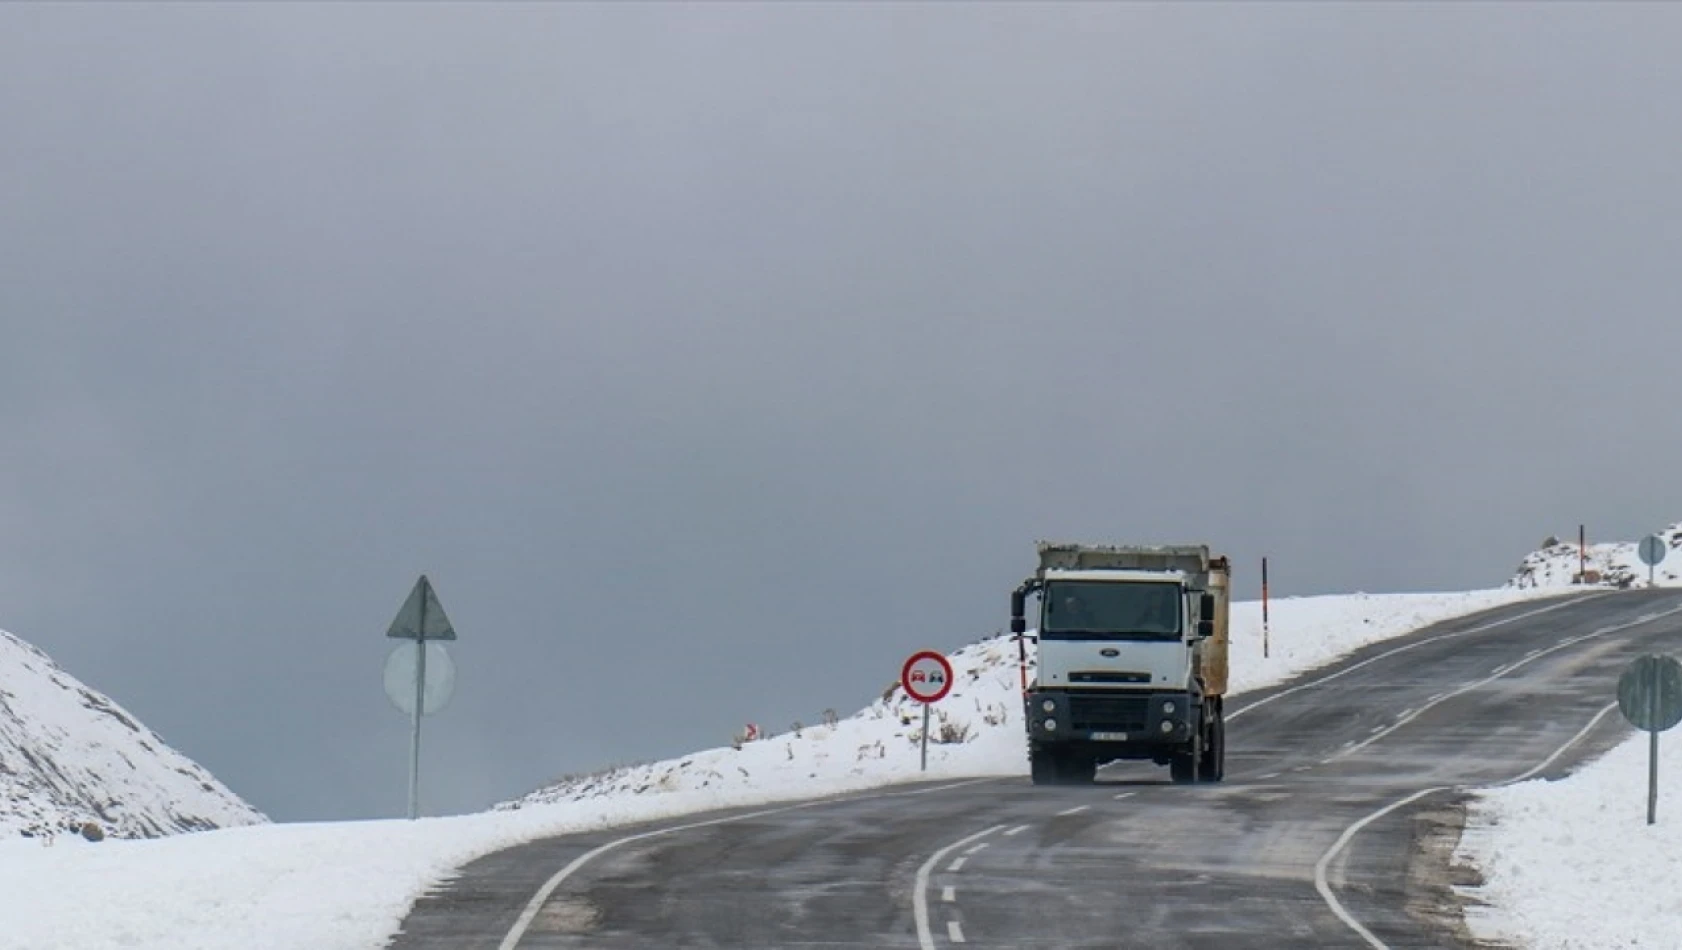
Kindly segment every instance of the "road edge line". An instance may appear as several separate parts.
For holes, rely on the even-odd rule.
[[[1315,886],[1324,901],[1335,916],[1376,950],[1390,950],[1389,946],[1375,936],[1343,906],[1330,886],[1326,872],[1339,853],[1370,823],[1394,811],[1429,795],[1450,790],[1471,791],[1501,787],[1530,779],[1551,765],[1594,730],[1611,711],[1617,708],[1617,703],[1613,702],[1599,709],[1582,728],[1535,766],[1516,776],[1499,782],[1475,785],[1437,786],[1415,792],[1359,820],[1347,828],[1317,862],[1315,868]]]

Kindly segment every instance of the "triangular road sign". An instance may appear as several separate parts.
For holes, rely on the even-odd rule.
[[[423,573],[401,608],[386,635],[391,638],[434,640],[456,640],[456,634],[428,578]]]

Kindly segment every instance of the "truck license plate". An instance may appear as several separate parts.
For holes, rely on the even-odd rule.
[[[1128,734],[1123,732],[1104,732],[1100,731],[1091,733],[1091,739],[1094,741],[1111,741],[1124,742],[1128,740]]]

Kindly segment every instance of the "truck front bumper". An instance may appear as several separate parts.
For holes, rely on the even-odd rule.
[[[1189,740],[1198,724],[1198,710],[1188,692],[1072,691],[1035,691],[1029,692],[1026,710],[1030,740],[1041,743],[1089,742],[1135,745],[1180,745]]]

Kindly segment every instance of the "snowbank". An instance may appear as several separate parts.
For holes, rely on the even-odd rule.
[[[1660,787],[1656,825],[1646,826],[1647,738],[1643,732],[1561,781],[1533,780],[1481,793],[1472,806],[1457,858],[1481,869],[1485,885],[1465,891],[1473,900],[1488,903],[1468,911],[1468,922],[1478,939],[1516,943],[1535,950],[1587,950],[1591,948],[1669,948],[1682,946],[1682,893],[1674,885],[1682,875],[1682,769],[1676,765],[1676,734],[1661,738]]]

